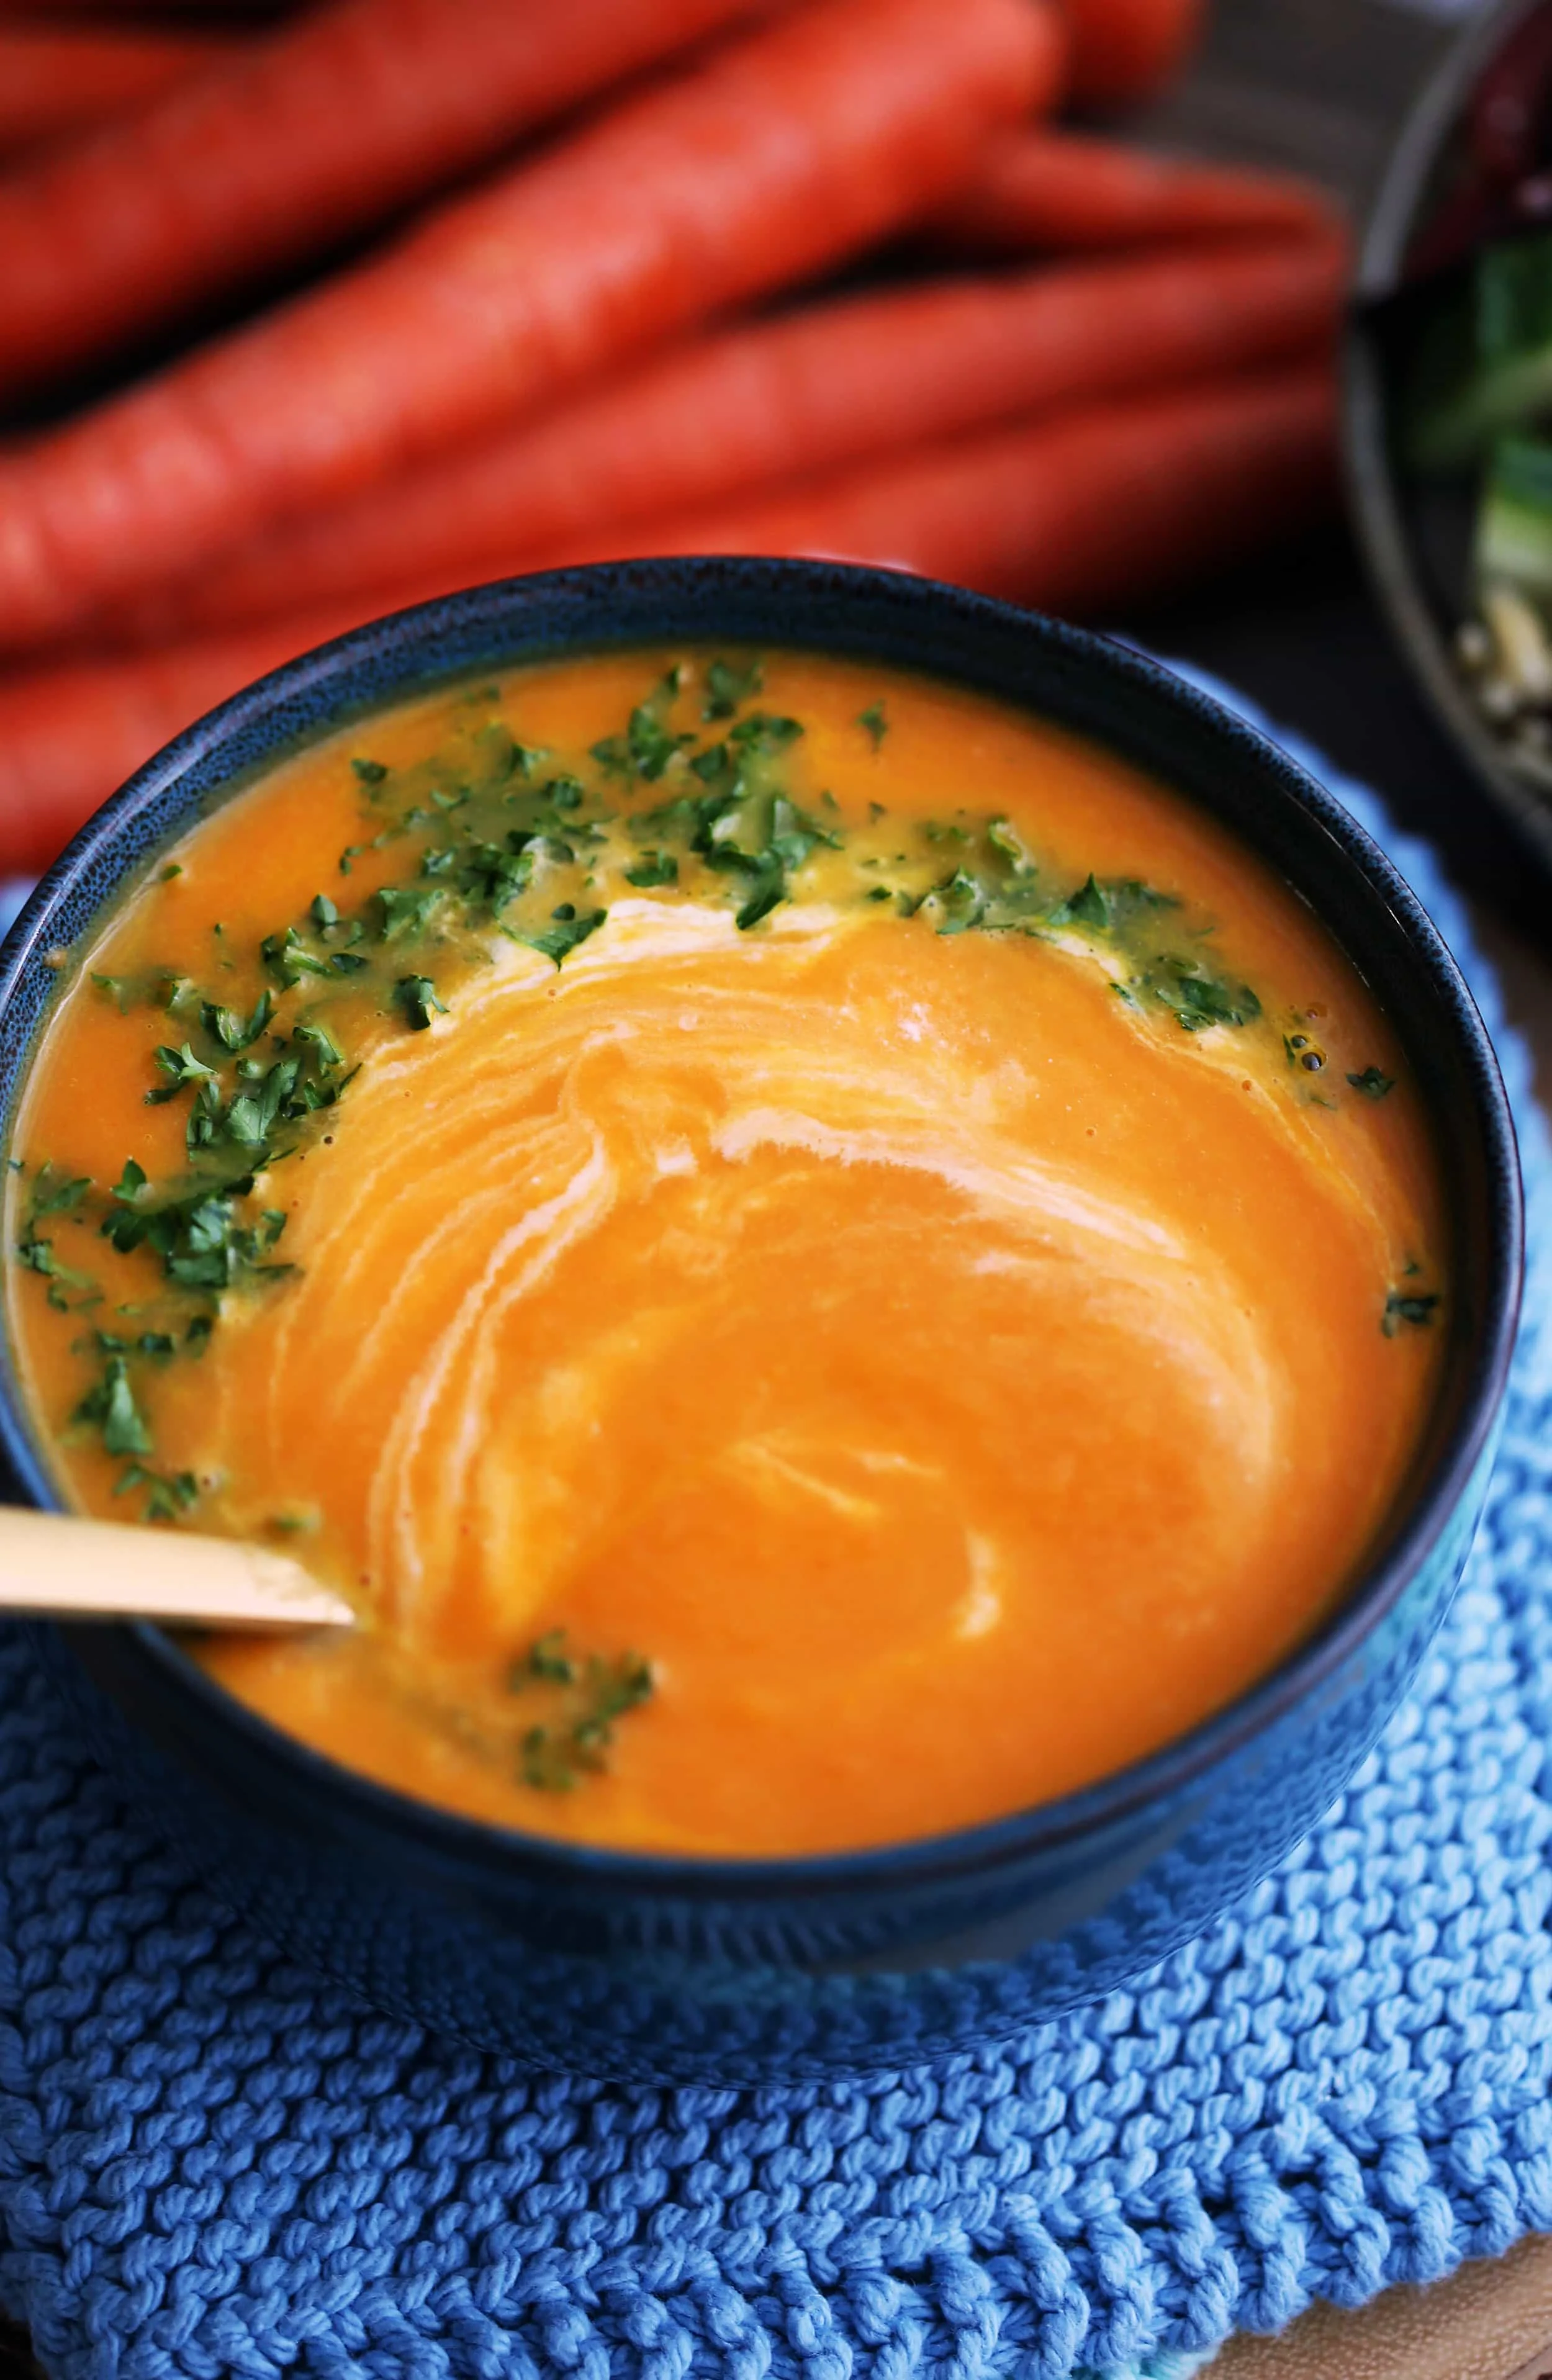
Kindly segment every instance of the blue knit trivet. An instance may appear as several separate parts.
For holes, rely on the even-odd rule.
[[[1522,1135],[1531,1240],[1527,1318],[1504,1452],[1468,1578],[1418,1692],[1322,1828],[1229,1921],[1126,1995],[940,2070],[778,2091],[624,2090],[565,2074],[538,2078],[364,2011],[224,1917],[78,1749],[55,1698],[15,1636],[0,1638],[0,2295],[58,2376],[272,2380],[287,2372],[389,2380],[589,2380],[1008,2374],[1039,2380],[1097,2371],[1177,2380],[1233,2326],[1279,2327],[1316,2294],[1351,2305],[1397,2279],[1426,2281],[1552,2221],[1552,1962],[1547,1937],[1552,1729],[1552,1147],[1530,1097],[1530,1069],[1452,896],[1425,848],[1389,832],[1372,796],[1321,771],[1399,859],[1465,965],[1498,1042]]]

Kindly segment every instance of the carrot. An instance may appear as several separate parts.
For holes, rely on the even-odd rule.
[[[1262,237],[1280,233],[1337,233],[1340,220],[1323,192],[1294,177],[1168,159],[1090,135],[1064,130],[1020,129],[991,145],[969,181],[932,214],[931,230],[957,251],[995,253],[1107,249],[1238,236]]]
[[[1334,508],[1338,492],[1335,375],[1328,358],[1276,373],[1101,404],[837,473],[749,503],[565,540],[526,558],[527,569],[653,554],[711,552],[820,555],[906,569],[1079,618],[1105,614],[1186,581]],[[370,609],[392,608],[413,590],[381,589]]]
[[[271,18],[290,12],[298,0],[160,0],[153,8],[144,0],[0,0],[0,20],[25,18],[37,20],[61,18],[68,21],[102,18],[209,19]]]
[[[103,601],[203,564],[282,516],[345,497],[428,452],[510,418],[647,341],[856,250],[961,180],[984,133],[1033,103],[1057,49],[1026,0],[826,0],[633,97],[556,151],[445,209],[385,253],[18,454],[0,458],[0,636],[11,649],[82,624]]]
[[[1303,367],[1279,375],[1117,402],[955,443],[920,449],[871,469],[837,474],[754,504],[560,543],[533,565],[655,553],[728,552],[819,554],[912,569],[1077,616],[1110,613],[1217,565],[1335,504],[1335,393],[1329,367]],[[60,663],[0,681],[0,875],[40,868],[113,787],[194,717],[281,661],[418,592],[407,586],[308,615],[147,654]]]
[[[1236,370],[1303,350],[1336,332],[1343,261],[1335,242],[1305,239],[954,280],[828,300],[783,317],[714,333],[467,453],[441,461],[337,510],[279,530],[213,572],[146,600],[126,624],[152,641],[293,610],[300,589],[318,600],[411,578],[427,594],[503,574],[557,540],[693,505],[1036,410]]]
[[[356,624],[354,610],[317,614],[131,658],[91,656],[0,677],[0,876],[38,873],[109,793],[195,719],[275,666]]]
[[[0,21],[0,157],[61,140],[148,105],[197,71],[232,59],[233,41],[218,35],[79,27],[58,30],[35,24]]]
[[[507,0],[334,0],[260,39],[251,39],[135,118],[0,184],[0,390],[27,385],[183,313],[202,298],[321,249],[500,152],[529,127],[762,2],[758,0],[565,0],[565,6],[528,6]]]
[[[1156,95],[1176,75],[1197,42],[1206,0],[1062,0],[1072,33],[1072,92],[1079,103],[1107,106],[1136,103]]]

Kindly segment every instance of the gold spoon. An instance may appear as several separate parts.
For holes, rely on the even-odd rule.
[[[240,1630],[353,1626],[356,1617],[352,1608],[285,1555],[257,1545],[174,1530],[115,1524],[0,1506],[0,1611],[64,1619],[139,1618]]]

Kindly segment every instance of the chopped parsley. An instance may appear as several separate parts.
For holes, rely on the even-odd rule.
[[[160,1473],[137,1461],[127,1465],[112,1490],[115,1498],[142,1489],[146,1495],[141,1516],[149,1522],[174,1522],[184,1516],[198,1500],[198,1485],[193,1472],[186,1470],[174,1474]]]
[[[66,1262],[58,1253],[51,1232],[44,1234],[39,1225],[53,1218],[79,1220],[79,1210],[92,1186],[90,1177],[63,1178],[47,1162],[37,1169],[15,1253],[18,1264],[46,1280],[48,1305],[59,1312],[79,1311],[100,1301],[102,1293],[94,1276]]]
[[[1432,1324],[1442,1300],[1437,1293],[1423,1293],[1392,1292],[1387,1297],[1380,1326],[1386,1337],[1394,1337],[1402,1327],[1425,1327]]]
[[[251,1174],[233,1178],[218,1186],[200,1185],[180,1195],[158,1196],[139,1163],[131,1158],[112,1192],[113,1208],[101,1223],[101,1232],[119,1252],[128,1254],[143,1245],[161,1259],[164,1279],[178,1290],[219,1293],[258,1279],[270,1279],[289,1272],[290,1267],[272,1263],[270,1255],[286,1226],[285,1210],[266,1208],[250,1220],[247,1202],[254,1185]]]
[[[332,970],[328,957],[310,948],[297,927],[291,927],[265,938],[260,946],[261,953],[285,989],[293,990],[306,976],[327,979]]]
[[[564,905],[553,913],[551,924],[538,930],[519,935],[517,939],[552,960],[558,969],[565,957],[604,924],[608,912],[601,908],[579,915],[568,905]]]
[[[168,1101],[190,1086],[215,1079],[215,1069],[197,1058],[186,1040],[180,1050],[165,1045],[159,1046],[154,1052],[155,1064],[168,1079],[164,1084],[148,1090],[144,1096],[146,1104],[154,1105]]]
[[[652,1696],[656,1685],[649,1663],[633,1652],[609,1658],[571,1653],[564,1629],[552,1629],[540,1636],[510,1668],[507,1685],[515,1695],[536,1689],[549,1689],[551,1707],[547,1718],[526,1729],[520,1740],[518,1771],[522,1782],[535,1790],[559,1792],[574,1789],[585,1775],[606,1769],[616,1722]]]
[[[890,726],[882,700],[877,700],[857,715],[856,722],[868,735],[874,751],[879,752]]]
[[[624,735],[603,738],[591,747],[592,757],[609,775],[651,782],[660,780],[676,755],[695,743],[694,735],[673,732],[666,723],[666,716],[680,691],[683,673],[676,668],[670,671],[648,697],[632,710]]]
[[[153,1450],[149,1427],[137,1404],[125,1356],[115,1355],[108,1357],[100,1378],[82,1399],[72,1415],[72,1422],[99,1427],[105,1451],[112,1455],[143,1455]]]
[[[732,718],[743,702],[763,690],[763,673],[760,662],[757,657],[742,667],[716,658],[709,665],[706,679],[706,697],[701,711],[702,720],[709,722]]]
[[[438,999],[432,980],[422,974],[400,978],[394,987],[394,998],[411,1029],[418,1031],[429,1029],[434,1014],[449,1014],[447,1007]]]
[[[35,1221],[46,1216],[77,1212],[92,1184],[91,1177],[83,1176],[56,1180],[46,1164],[35,1177],[30,1209],[31,1219]]]
[[[1164,956],[1139,981],[1153,1000],[1171,1011],[1183,1030],[1197,1031],[1219,1025],[1240,1027],[1254,1022],[1261,1014],[1261,1003],[1250,986],[1232,983],[1172,956]]]
[[[424,933],[431,912],[442,896],[442,888],[434,882],[428,886],[386,887],[376,895],[381,907],[382,920],[380,938],[386,941],[414,937]]]
[[[1394,1087],[1394,1078],[1387,1075],[1376,1065],[1370,1064],[1359,1073],[1349,1073],[1346,1077],[1350,1086],[1373,1100],[1382,1100]]]
[[[268,1025],[273,1013],[273,1000],[267,988],[261,992],[247,1018],[208,1001],[201,1005],[200,1019],[205,1030],[227,1051],[238,1053],[250,1047],[261,1036]]]
[[[90,1344],[104,1354],[127,1355],[131,1354],[158,1358],[171,1357],[176,1351],[176,1342],[170,1332],[147,1330],[132,1336],[99,1329],[91,1334]]]
[[[637,888],[648,888],[678,883],[680,863],[673,855],[656,851],[642,854],[641,858],[623,871],[624,881]]]

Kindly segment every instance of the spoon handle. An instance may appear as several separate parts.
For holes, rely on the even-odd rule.
[[[0,1610],[66,1619],[141,1618],[243,1630],[353,1625],[353,1609],[285,1555],[247,1542],[210,1537],[176,1529],[119,1524],[3,1506],[0,1510]]]

